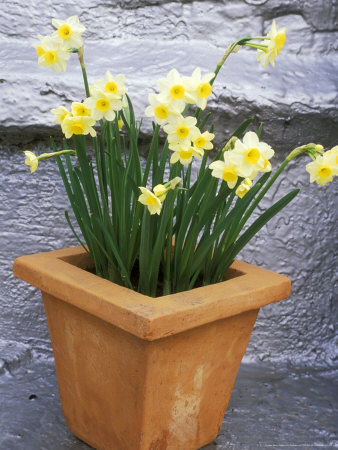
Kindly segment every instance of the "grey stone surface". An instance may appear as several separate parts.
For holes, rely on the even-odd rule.
[[[239,372],[230,402],[217,439],[202,450],[231,449],[245,450],[262,448],[287,449],[297,447],[305,450],[319,447],[327,449],[338,447],[337,412],[337,370],[310,371],[306,369],[260,363],[242,365]],[[0,379],[1,406],[0,411],[0,450],[83,450],[91,448],[73,435],[65,423],[60,404],[56,378],[51,355],[35,356],[31,362],[12,372],[6,372]]]
[[[0,51],[2,61],[0,91],[3,100],[0,106],[0,128],[14,130],[19,125],[36,131],[40,134],[49,132],[55,125],[49,110],[59,105],[81,100],[84,94],[76,55],[72,56],[66,73],[56,74],[49,69],[39,69],[33,43],[37,42],[37,33],[50,34],[53,29],[50,23],[51,17],[65,17],[77,13],[87,28],[85,35],[85,51],[88,74],[90,82],[102,77],[106,70],[126,73],[129,91],[139,115],[143,114],[149,92],[156,88],[156,80],[174,67],[188,75],[197,66],[208,71],[213,70],[226,48],[234,39],[250,33],[259,35],[268,29],[273,18],[277,18],[279,26],[287,26],[287,43],[279,57],[275,69],[262,69],[255,59],[255,50],[247,49],[231,56],[215,84],[215,94],[210,103],[210,109],[217,113],[214,117],[215,127],[220,142],[220,135],[233,129],[238,122],[237,117],[256,116],[257,122],[264,122],[271,143],[276,144],[282,137],[286,149],[304,142],[304,137],[332,146],[338,139],[336,107],[338,87],[336,73],[338,65],[337,42],[337,4],[333,1],[319,2],[315,0],[307,1],[256,1],[134,2],[97,2],[87,0],[76,9],[62,1],[41,4],[31,0],[23,17],[20,5],[16,1],[2,3],[3,18],[0,22],[0,34],[3,44]],[[143,128],[144,133],[149,133],[151,122],[147,118]]]

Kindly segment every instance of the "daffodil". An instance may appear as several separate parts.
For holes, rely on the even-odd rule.
[[[69,115],[64,118],[61,126],[66,138],[70,138],[73,134],[78,135],[85,135],[89,134],[93,137],[97,136],[93,126],[96,122],[94,118],[90,116],[73,116]]]
[[[211,175],[217,178],[223,179],[227,184],[230,189],[233,189],[237,183],[239,175],[237,165],[233,161],[230,156],[230,151],[228,152],[224,152],[224,156],[223,154],[224,161],[218,160],[220,161],[215,161],[210,164],[209,167],[212,171]]]
[[[200,130],[196,127],[197,119],[191,116],[185,117],[180,115],[176,116],[171,116],[168,124],[163,127],[164,131],[168,134],[169,149],[176,150],[183,148],[189,148],[191,145],[191,141],[193,141],[200,135]]]
[[[168,182],[170,189],[174,190],[176,187],[182,185],[182,178],[181,178],[177,176],[178,177],[175,177],[171,180]]]
[[[338,171],[337,154],[336,149],[334,152],[330,151],[325,152],[322,156],[318,156],[315,160],[311,162],[306,165],[306,170],[310,175],[310,183],[316,181],[316,183],[323,186],[332,181],[334,176],[338,175]],[[332,149],[330,150],[335,150],[335,147]]]
[[[105,80],[101,80],[95,81],[93,85],[90,87],[90,91],[99,90],[111,95],[114,95],[116,99],[120,99],[126,94],[127,90],[125,86],[125,75],[120,74],[115,77],[111,75],[110,71],[107,71],[105,75]]]
[[[119,119],[118,122],[118,126],[119,130],[122,129],[123,125],[124,125],[124,123],[122,119]]]
[[[66,63],[70,57],[70,54],[59,39],[48,36],[43,36],[39,35],[40,43],[39,45],[33,45],[36,47],[38,56],[38,63],[40,67],[49,67],[57,73],[59,73],[66,70]]]
[[[68,49],[72,48],[79,49],[83,44],[82,34],[86,28],[80,23],[77,15],[67,18],[66,20],[52,19],[52,24],[57,30],[53,33],[53,37],[56,37],[60,39],[67,50]]]
[[[56,124],[60,124],[61,125],[66,116],[71,114],[65,107],[61,106],[57,107],[59,108],[55,108],[50,111],[54,114],[54,120]]]
[[[116,112],[122,109],[123,105],[121,100],[116,98],[115,94],[109,94],[103,91],[93,90],[91,96],[84,101],[84,105],[92,111],[92,116],[95,120],[99,120],[103,118],[109,121],[115,120]]]
[[[286,40],[286,34],[285,36],[286,29],[285,27],[278,29],[277,28],[275,20],[274,20],[268,33],[267,36],[268,39],[264,40],[261,44],[262,48],[258,48],[257,53],[257,59],[262,65],[265,69],[269,63],[273,66],[275,65],[275,59],[279,54],[283,47]]]
[[[243,142],[238,139],[234,145],[234,149],[224,153],[229,153],[231,160],[235,163],[238,168],[238,173],[240,177],[254,179],[259,171],[263,172],[267,172],[271,171],[271,164],[269,160],[274,154],[274,150],[269,145],[264,142],[259,141],[257,134],[249,130],[243,137]]]
[[[185,82],[176,69],[172,69],[168,74],[166,78],[162,78],[158,80],[158,86],[160,90],[159,96],[161,100],[165,103],[172,103],[177,110],[182,111],[186,104],[185,96],[187,91]]]
[[[186,92],[185,96],[188,103],[195,104],[200,108],[204,110],[206,106],[208,97],[212,94],[212,86],[209,82],[215,77],[215,73],[208,73],[202,76],[200,68],[196,68],[193,72],[191,77],[184,77],[184,80],[186,88]]]
[[[193,140],[193,144],[196,149],[201,150],[211,150],[213,147],[213,143],[212,145],[211,140],[213,140],[215,136],[214,134],[207,131],[206,131],[202,133],[201,133]]]
[[[194,156],[195,157],[199,159],[203,156],[203,151],[190,146],[191,147],[185,148],[176,148],[170,159],[170,163],[174,164],[175,163],[179,161],[182,165],[186,165],[191,163]]]
[[[331,155],[331,154],[335,155],[336,159],[336,164],[338,164],[338,145],[336,146],[324,153],[325,156],[325,154],[327,155]]]
[[[168,190],[163,184],[157,184],[153,189],[154,194],[159,198],[162,203],[166,197]]]
[[[165,100],[158,95],[151,93],[148,98],[150,105],[146,108],[145,112],[146,116],[150,117],[154,117],[157,124],[162,125],[166,124],[170,119],[170,115],[178,115],[182,112],[184,108],[184,103],[183,108],[179,109],[175,108],[175,107],[169,100]]]
[[[77,102],[73,102],[71,106],[72,115],[75,116],[91,116],[91,109],[90,109],[84,105],[84,103]]]
[[[159,198],[152,192],[146,188],[144,187],[139,187],[142,193],[139,197],[138,200],[142,204],[147,206],[149,211],[151,215],[156,214],[160,214],[161,212],[162,204]]]
[[[242,182],[238,187],[235,192],[236,194],[239,198],[243,198],[247,192],[251,189],[252,183],[252,182],[250,178],[245,178]]]
[[[25,164],[31,167],[30,168],[31,173],[35,172],[38,166],[38,158],[33,152],[29,151],[24,151],[25,156],[26,154]]]

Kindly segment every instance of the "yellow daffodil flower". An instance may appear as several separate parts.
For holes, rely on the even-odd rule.
[[[238,187],[235,192],[236,194],[239,198],[243,198],[247,192],[251,189],[252,183],[252,182],[250,178],[245,178],[242,182]]]
[[[84,105],[84,103],[77,102],[73,102],[71,106],[72,115],[75,116],[91,116],[91,109],[90,109]]]
[[[284,27],[277,30],[276,22],[274,20],[268,33],[267,36],[268,39],[264,40],[261,45],[267,47],[264,49],[257,49],[257,60],[261,63],[264,68],[270,63],[273,67],[275,64],[275,59],[280,52],[284,45],[286,38],[285,31],[286,33],[286,28]]]
[[[153,193],[154,191],[155,196],[159,198],[162,203],[165,200],[168,190],[163,184],[157,184],[153,189]]]
[[[233,162],[230,156],[230,152],[225,152],[223,158],[224,156],[224,161],[215,161],[210,164],[209,167],[212,171],[211,175],[217,178],[223,179],[227,184],[230,189],[233,189],[237,183],[239,174],[237,165]]]
[[[185,82],[176,69],[172,69],[168,74],[166,78],[162,78],[158,80],[158,87],[160,90],[159,97],[163,103],[169,103],[173,104],[176,109],[183,112],[186,102],[185,98],[186,92],[186,84]]]
[[[57,107],[59,108],[55,108],[50,111],[54,114],[54,120],[56,124],[60,124],[60,126],[63,122],[63,121],[67,115],[70,115],[70,113],[65,107],[61,106]]]
[[[38,159],[36,155],[32,152],[30,151],[24,151],[25,156],[26,154],[25,164],[31,167],[30,168],[31,173],[35,172],[38,167]]]
[[[310,175],[310,183],[315,182],[320,185],[325,185],[333,180],[333,176],[337,176],[338,174],[337,151],[331,152],[336,148],[334,147],[331,151],[325,152],[322,156],[318,156],[315,160],[311,162],[306,165],[306,170]]]
[[[122,129],[123,125],[124,125],[124,123],[122,119],[119,119],[118,122],[118,126],[119,130]]]
[[[329,150],[323,154],[330,155],[332,154],[336,156],[336,164],[338,164],[338,145],[334,147],[330,150]]]
[[[181,178],[177,176],[177,177],[174,178],[167,183],[169,183],[170,189],[174,190],[176,187],[182,185],[182,178]]]
[[[249,131],[243,136],[243,142],[238,139],[234,145],[234,149],[229,152],[231,159],[238,169],[238,173],[240,177],[253,179],[257,176],[258,172],[267,172],[271,171],[271,164],[269,160],[274,154],[274,150],[267,144],[260,141],[256,133]]]
[[[149,211],[151,215],[156,214],[160,215],[162,206],[162,204],[160,200],[156,195],[146,188],[144,187],[139,187],[142,193],[139,197],[138,200],[142,204],[147,206]]]
[[[39,45],[33,45],[36,47],[38,56],[38,63],[40,67],[48,67],[55,71],[56,73],[60,73],[62,71],[66,71],[66,63],[70,57],[70,54],[59,39],[48,36],[44,36],[39,35],[40,43]]]
[[[93,137],[97,136],[96,135],[96,131],[92,128],[96,122],[94,118],[90,116],[73,116],[69,115],[64,118],[61,126],[66,138],[70,138],[73,134],[78,135],[85,135],[89,134]]]
[[[92,117],[96,120],[100,120],[104,118],[109,121],[115,120],[116,112],[117,111],[121,110],[123,106],[121,99],[117,99],[114,94],[109,94],[103,91],[93,90],[91,96],[84,101],[84,105],[92,111]]]
[[[203,151],[195,148],[191,146],[187,148],[186,147],[180,148],[178,147],[180,146],[175,146],[175,150],[170,159],[170,163],[173,164],[179,161],[182,165],[186,165],[191,163],[194,156],[195,157],[199,159],[203,156]]]
[[[185,117],[179,115],[177,116],[171,116],[168,124],[163,127],[164,131],[168,134],[169,149],[170,148],[175,151],[184,147],[189,148],[191,145],[191,141],[194,141],[200,134],[200,130],[196,127],[197,119],[191,116]]]
[[[61,40],[66,49],[74,48],[79,49],[83,44],[82,34],[86,28],[80,23],[77,15],[67,18],[66,20],[52,19],[53,26],[57,29],[52,36]]]
[[[194,147],[199,150],[211,150],[213,147],[213,143],[212,145],[211,140],[213,140],[215,136],[214,134],[207,131],[204,132],[199,134],[199,136],[194,139],[193,142]]]
[[[186,88],[186,92],[185,96],[188,103],[195,104],[200,108],[204,110],[206,106],[208,97],[212,94],[212,87],[210,81],[215,77],[215,73],[208,73],[202,76],[200,68],[196,68],[193,72],[191,77],[184,77],[183,79],[185,83]]]
[[[172,115],[180,115],[184,108],[178,109],[169,101],[166,101],[158,95],[151,93],[148,98],[150,105],[146,108],[145,113],[147,117],[154,117],[157,124],[162,125],[168,123]]]
[[[111,75],[110,71],[107,71],[105,75],[105,80],[99,80],[95,81],[93,85],[89,87],[91,92],[96,90],[105,92],[106,93],[115,96],[116,99],[120,99],[126,94],[127,90],[125,86],[125,75],[120,74],[115,77]]]

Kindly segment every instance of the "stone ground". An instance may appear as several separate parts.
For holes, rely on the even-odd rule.
[[[216,440],[203,448],[205,450],[238,449],[242,450],[263,448],[286,449],[338,448],[338,413],[337,378],[338,368],[317,370],[269,364],[263,362],[242,364],[219,435]],[[36,354],[26,353],[24,347],[10,348],[7,354],[11,356],[0,361],[0,396],[1,400],[0,417],[0,450],[83,450],[91,448],[74,436],[67,427],[61,409],[52,354]],[[21,361],[19,368],[17,360]]]

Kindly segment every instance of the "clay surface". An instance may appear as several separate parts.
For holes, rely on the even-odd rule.
[[[237,261],[232,267],[232,278],[218,284],[168,296],[152,299],[104,280],[83,269],[90,264],[83,249],[75,248],[18,258],[14,265],[14,273],[42,290],[57,372],[61,401],[67,424],[74,434],[97,449],[136,450],[195,450],[209,443],[217,436],[231,393],[239,366],[245,352],[260,306],[286,297],[290,291],[290,280],[283,276]]]

